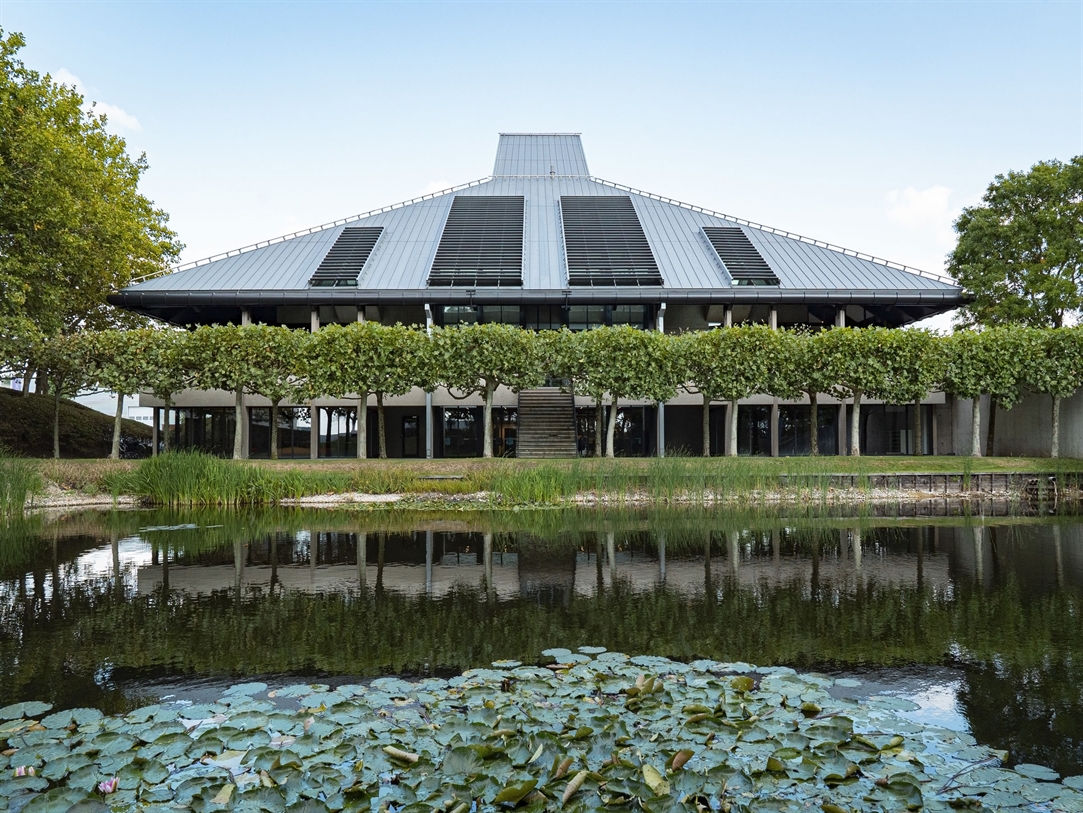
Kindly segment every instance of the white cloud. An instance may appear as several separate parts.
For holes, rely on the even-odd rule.
[[[958,211],[948,203],[953,190],[942,186],[932,186],[922,191],[910,186],[903,190],[890,190],[885,197],[888,218],[892,221],[908,228],[928,233],[933,237],[940,248],[949,248],[954,245],[955,237],[952,226]]]
[[[53,80],[59,84],[70,86],[84,96],[84,109],[89,112],[93,112],[99,115],[106,115],[110,124],[120,129],[138,133],[142,128],[136,116],[128,113],[121,107],[102,102],[91,102],[86,100],[88,93],[79,78],[65,68],[61,68],[52,76]]]

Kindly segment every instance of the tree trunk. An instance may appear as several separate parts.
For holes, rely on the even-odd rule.
[[[617,399],[614,395],[611,402],[606,435],[606,456],[609,458],[615,458],[615,433],[617,413]]]
[[[711,457],[710,438],[710,398],[705,392],[703,395],[702,420],[703,439],[702,456],[707,457]]]
[[[378,391],[377,396],[378,428],[379,440],[379,459],[387,459],[385,423],[384,400],[384,394]],[[491,438],[488,456],[492,457]]]
[[[990,395],[990,406],[986,436],[986,451],[989,456],[995,456],[995,433],[997,405],[996,396]]]
[[[120,448],[124,395],[118,392],[118,401],[114,421],[113,433],[111,450],[109,458],[115,460],[120,458]]]
[[[56,387],[54,391],[53,449],[53,455],[54,459],[60,459],[59,424],[60,400],[61,400],[59,387]]]
[[[235,429],[232,459],[239,460],[243,459],[244,449],[243,445],[244,395],[243,387],[239,387],[235,393]]]
[[[490,383],[486,382],[484,391],[483,440],[483,458],[493,458],[492,425],[492,409],[493,387]]]
[[[728,433],[727,446],[725,452],[726,456],[737,456],[737,414],[738,404],[736,399],[731,401],[728,409],[727,426]]]
[[[595,457],[598,458],[602,457],[604,449],[603,442],[603,406],[601,397],[598,397],[595,402]]]
[[[49,378],[47,373],[43,370],[36,370],[36,385],[35,392],[38,394],[48,394],[49,390]]]
[[[367,392],[359,398],[357,410],[357,459],[367,459]]]
[[[922,447],[921,408],[920,400],[914,401],[914,414],[912,422],[913,448],[913,454],[919,456],[923,454]]]
[[[1061,397],[1054,394],[1052,408],[1052,433],[1051,458],[1059,458],[1059,434]]]
[[[279,460],[279,439],[278,434],[279,404],[279,400],[272,400],[270,416],[270,459],[275,460]]]
[[[981,416],[980,405],[981,397],[979,393],[972,400],[972,424],[971,457],[981,457],[981,436],[980,432]]]
[[[810,452],[811,456],[816,456],[820,455],[818,433],[818,393],[809,393],[810,401]]]
[[[33,370],[32,365],[28,363],[21,379],[21,395],[25,397],[29,395],[30,391],[30,381]]]
[[[853,397],[853,404],[851,417],[850,438],[850,454],[853,456],[860,456],[860,406],[863,393],[859,390],[855,390]]]

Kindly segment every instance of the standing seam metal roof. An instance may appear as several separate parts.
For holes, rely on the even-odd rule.
[[[740,226],[780,279],[780,289],[885,290],[889,291],[958,290],[956,286],[893,267],[610,185],[589,177],[579,135],[570,134],[531,135],[503,134],[498,147],[494,178],[349,222],[350,226],[384,226],[384,233],[358,280],[358,291],[424,289],[451,203],[456,195],[522,195],[525,199],[523,290],[560,290],[568,287],[561,232],[560,197],[566,195],[628,196],[632,200],[665,283],[665,288],[642,288],[644,298],[665,299],[665,289],[728,289],[732,282],[701,233],[701,226]],[[347,224],[339,224],[140,283],[125,291],[174,291],[305,290],[310,276]]]

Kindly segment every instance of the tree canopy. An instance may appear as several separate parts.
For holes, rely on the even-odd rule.
[[[1064,162],[1055,160],[1038,163],[1028,171],[996,176],[979,205],[964,209],[954,226],[960,238],[947,266],[971,300],[957,312],[957,323],[962,327],[1018,325],[1034,327],[1062,327],[1070,316],[1078,316],[1083,305],[1083,155]]]
[[[162,273],[183,247],[167,225],[168,216],[137,190],[140,180],[149,167],[144,154],[134,159],[127,154],[125,140],[107,131],[107,118],[84,108],[84,98],[73,89],[26,67],[17,54],[26,42],[20,34],[0,32],[0,365],[26,362],[26,339],[71,333],[78,329],[134,326],[141,318],[106,304],[106,295],[129,284],[133,277]]]

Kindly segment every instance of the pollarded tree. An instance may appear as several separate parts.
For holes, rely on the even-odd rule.
[[[145,351],[148,345],[147,336],[148,331],[142,330],[127,331],[109,330],[85,334],[88,345],[87,362],[87,379],[117,394],[117,406],[115,414],[110,459],[119,459],[124,398],[136,394],[146,382],[147,366]]]
[[[850,431],[850,455],[860,456],[860,408],[863,397],[867,395],[875,397],[887,390],[890,373],[889,361],[881,347],[890,340],[886,335],[894,332],[886,328],[870,327],[866,328],[834,328],[822,332],[817,339],[824,354],[833,382],[831,392],[841,399],[852,399],[852,407]]]
[[[1047,330],[1025,330],[1020,337],[1026,348],[1023,354],[1023,375],[1027,388],[1052,397],[1052,429],[1051,458],[1059,458],[1060,407],[1062,399],[1072,396],[1083,382],[1083,328],[1059,328]]]
[[[182,330],[166,329],[142,329],[132,333],[142,337],[141,345],[144,364],[143,385],[164,402],[165,423],[168,428],[168,413],[171,408],[173,396],[193,385],[194,369],[191,353],[191,333]],[[169,431],[164,431],[162,439],[162,450],[167,453],[170,449]],[[140,343],[138,338],[132,341]]]
[[[47,374],[50,391],[54,400],[53,423],[53,458],[60,459],[60,439],[59,428],[60,402],[62,398],[73,396],[89,382],[87,376],[87,362],[90,352],[89,344],[83,336],[68,336],[58,335],[41,342],[35,349],[34,356],[36,367]]]
[[[1077,156],[1066,163],[1055,160],[1036,164],[1027,172],[1011,172],[996,177],[977,206],[965,208],[954,226],[960,238],[947,267],[963,288],[968,300],[958,311],[957,321],[962,327],[1023,325],[1033,327],[1060,327],[1083,306],[1083,242],[1080,238],[1080,224],[1083,220],[1083,157]]]
[[[944,347],[944,371],[942,384],[944,391],[957,398],[972,399],[972,419],[971,456],[981,456],[981,427],[980,400],[982,395],[989,394],[992,400],[1009,410],[1019,398],[1024,371],[1023,366],[1026,354],[1031,351],[1026,346],[1026,334],[1018,328],[995,328],[979,332],[962,330],[942,340]]]
[[[606,457],[615,457],[614,446],[617,406],[619,399],[665,401],[672,398],[681,384],[684,370],[673,338],[662,333],[623,326],[595,328],[575,334],[576,355],[580,360],[580,369],[584,375],[583,389],[597,398],[602,393],[608,393],[612,405],[610,410],[606,436]]]
[[[515,391],[539,386],[551,372],[535,332],[501,324],[491,323],[434,329],[430,355],[434,381],[446,386],[452,397],[463,399],[479,393],[484,401],[483,432],[483,457],[493,457],[492,422],[492,402],[495,389],[504,385]]]
[[[311,336],[307,344],[304,366],[309,397],[358,398],[358,433],[357,456],[363,459],[367,457],[367,402],[370,394],[375,394],[377,398],[380,443],[379,452],[381,458],[386,458],[386,436],[383,406],[384,396],[405,394],[414,386],[431,387],[431,369],[428,337],[424,332],[398,325],[385,326],[372,322],[345,325],[329,325]]]
[[[819,455],[819,396],[832,390],[834,380],[828,362],[828,357],[821,345],[822,332],[813,333],[803,330],[779,331],[779,346],[778,357],[780,362],[771,375],[777,380],[781,380],[782,386],[775,385],[777,389],[790,392],[775,392],[780,397],[796,397],[801,393],[807,394],[810,402],[810,453],[814,456]]]
[[[270,419],[270,459],[279,459],[278,435],[278,421],[281,402],[300,398],[305,384],[302,374],[304,349],[312,334],[306,331],[260,324],[242,327],[242,342],[252,362],[247,388],[254,394],[263,396],[271,402]]]
[[[200,326],[190,334],[189,345],[196,385],[201,389],[220,389],[234,393],[235,417],[233,459],[238,460],[244,457],[243,433],[244,411],[243,397],[246,390],[250,388],[258,376],[253,344],[249,341],[251,328],[231,325]]]
[[[766,392],[776,383],[775,370],[782,342],[780,332],[763,325],[744,325],[685,334],[678,339],[679,350],[677,354],[689,388],[703,394],[704,456],[709,453],[709,406],[711,401],[725,401],[730,403],[727,430],[726,456],[737,455],[737,402],[741,399]]]
[[[879,386],[869,391],[869,395],[890,404],[900,405],[915,404],[914,421],[914,446],[916,454],[920,454],[921,443],[920,432],[920,413],[916,407],[943,379],[946,361],[943,344],[936,335],[926,330],[916,329],[878,329],[876,346],[871,349],[884,376]]]

